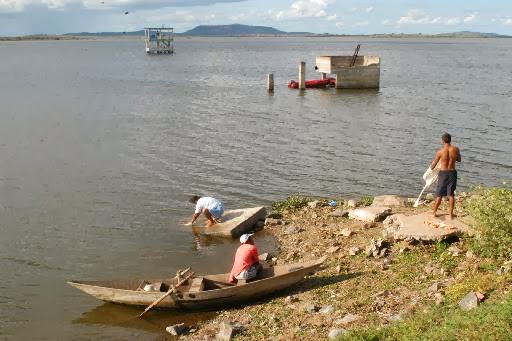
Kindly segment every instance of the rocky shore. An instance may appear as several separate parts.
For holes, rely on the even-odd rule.
[[[413,320],[418,315],[433,314],[437,311],[455,312],[478,309],[480,304],[498,304],[512,287],[511,262],[479,257],[469,247],[472,238],[471,221],[464,209],[465,196],[461,195],[456,205],[457,222],[430,219],[431,204],[424,204],[416,209],[412,207],[413,200],[394,196],[387,196],[358,200],[314,200],[301,207],[289,207],[267,218],[264,230],[276,236],[280,243],[279,253],[264,256],[270,265],[293,263],[328,256],[324,269],[293,287],[253,304],[222,311],[216,318],[194,327],[193,332],[178,337],[185,340],[305,340],[354,338],[366,330],[376,330]],[[420,229],[408,229],[407,220],[418,217],[412,224],[425,225]]]

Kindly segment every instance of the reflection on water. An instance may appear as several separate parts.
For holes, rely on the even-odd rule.
[[[186,326],[193,326],[202,321],[212,318],[217,313],[213,312],[198,312],[176,311],[154,309],[144,315],[143,319],[137,316],[142,312],[144,308],[127,306],[109,303],[105,303],[83,314],[72,322],[73,324],[100,325],[128,328],[158,334],[162,334],[166,335],[165,328],[170,325],[185,323]]]

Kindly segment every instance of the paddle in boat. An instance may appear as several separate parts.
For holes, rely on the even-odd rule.
[[[148,280],[81,281],[68,281],[70,285],[90,295],[107,302],[139,306],[148,306],[162,298],[164,294],[174,287],[174,291],[156,304],[160,308],[189,309],[214,309],[229,305],[234,305],[264,297],[291,286],[299,282],[307,275],[313,274],[320,269],[326,257],[320,259],[299,263],[263,268],[255,279],[246,283],[239,282],[235,285],[227,282],[228,274],[220,274],[200,276],[194,275],[184,279],[175,278]]]

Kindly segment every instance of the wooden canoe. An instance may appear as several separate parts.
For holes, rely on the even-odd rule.
[[[239,238],[242,234],[247,233],[253,230],[258,221],[265,220],[266,214],[266,209],[263,207],[254,207],[252,208],[239,209],[233,210],[229,210],[225,212],[221,219],[221,222],[209,227],[205,228],[202,233],[206,235]]]
[[[258,298],[265,297],[299,282],[308,274],[312,274],[319,270],[326,257],[320,259],[301,263],[277,266],[270,268],[264,268],[255,280],[242,284],[234,285],[227,282],[228,274],[221,274],[201,276],[197,276],[178,288],[176,293],[165,298],[157,307],[162,308],[187,309],[209,309],[238,304],[245,302],[252,302]],[[163,292],[158,291],[150,292],[137,290],[143,280],[116,280],[114,281],[69,281],[68,284],[103,301],[115,303],[139,306],[147,306],[162,296]],[[162,291],[167,291],[169,286],[176,283],[175,277],[170,279],[145,280],[152,283],[162,282]]]

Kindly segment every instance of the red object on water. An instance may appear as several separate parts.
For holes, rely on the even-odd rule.
[[[336,79],[334,78],[326,78],[328,79],[309,80],[305,82],[306,89],[307,88],[319,88],[334,87],[335,85]],[[292,79],[288,85],[288,88],[298,89],[299,87],[299,83],[293,80]]]

